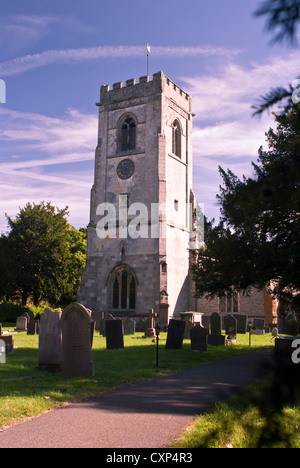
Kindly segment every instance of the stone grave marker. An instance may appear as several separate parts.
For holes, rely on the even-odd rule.
[[[211,320],[211,316],[207,315],[203,315],[202,318],[202,324],[205,328],[210,329]]]
[[[226,315],[224,318],[225,324],[224,322],[225,328],[225,333],[230,336],[235,336],[237,333],[237,320],[232,316],[234,315]]]
[[[135,326],[136,324],[134,320],[128,317],[123,319],[123,331],[124,335],[134,335],[135,333]]]
[[[217,334],[218,335],[213,334],[209,334],[211,335],[208,335],[208,344],[212,346],[224,346],[225,344],[225,335]]]
[[[210,326],[211,334],[214,335],[221,335],[222,333],[222,318],[220,314],[216,312],[215,312],[211,315],[210,320]]]
[[[61,367],[62,359],[62,337],[61,324],[60,322],[62,314],[61,312],[56,312],[46,308],[40,318],[39,335],[39,357],[38,368],[48,368],[51,370],[59,369]]]
[[[257,319],[256,317],[253,321],[253,325],[255,329],[262,330],[264,329],[264,325],[265,321],[264,319]]]
[[[34,335],[38,334],[39,330],[39,321],[37,320],[30,320],[27,327],[27,335]]]
[[[16,327],[15,331],[20,332],[28,331],[27,330],[27,321],[28,321],[27,317],[23,316],[21,316],[16,319]]]
[[[180,320],[171,319],[169,323],[169,324],[166,343],[166,349],[181,349],[182,345],[185,327],[185,322]]]
[[[240,314],[235,314],[234,317],[237,321],[237,333],[246,334],[247,332],[248,319],[246,315]]]
[[[64,309],[60,320],[62,331],[62,372],[64,376],[73,376],[78,375],[87,377],[94,376],[94,366],[92,361],[91,346],[91,313],[82,305],[78,303],[72,303]]]
[[[190,339],[190,330],[195,326],[193,322],[189,320],[185,322],[184,339]]]
[[[6,347],[5,343],[1,338],[0,341],[0,364],[5,364],[6,362]]]
[[[14,350],[14,336],[12,335],[4,335],[0,337],[0,339],[4,341],[6,346],[6,355],[10,355],[13,354]]]
[[[107,349],[122,349],[124,348],[123,327],[123,321],[121,320],[106,320],[106,326],[105,324],[106,332],[106,345]]]
[[[207,351],[207,329],[204,328],[199,326],[197,326],[190,330],[191,344],[191,349],[194,350],[203,351]]]
[[[149,325],[145,333],[145,337],[156,337],[155,326],[155,317],[157,317],[157,315],[154,311],[153,309],[150,309],[148,316],[149,318]]]

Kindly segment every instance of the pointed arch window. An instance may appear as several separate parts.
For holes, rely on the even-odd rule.
[[[177,157],[181,158],[181,128],[179,123],[176,119],[173,123],[172,128],[172,153],[176,155]]]
[[[112,279],[112,308],[118,310],[122,310],[135,309],[136,305],[136,281],[134,275],[127,267],[123,266],[116,269],[113,274]]]
[[[136,146],[136,124],[134,120],[134,119],[129,117],[122,123],[121,128],[121,151],[135,150]]]

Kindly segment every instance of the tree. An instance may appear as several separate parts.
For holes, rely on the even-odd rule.
[[[43,202],[38,205],[29,203],[21,209],[15,220],[7,217],[8,223],[11,230],[5,241],[7,248],[7,254],[4,260],[7,270],[12,266],[10,296],[21,297],[23,306],[27,301],[31,296],[35,305],[39,305],[41,300],[59,301],[63,296],[70,297],[76,295],[76,289],[79,285],[80,272],[84,265],[85,240],[84,234],[77,231],[69,224],[66,218],[68,214],[67,208],[61,210]]]
[[[298,23],[300,19],[300,0],[265,0],[255,12],[255,16],[268,16],[267,25],[268,30],[273,31],[280,29],[273,39],[273,43],[282,42],[285,38],[293,44],[295,41],[297,22]]]
[[[273,292],[283,303],[290,304],[298,311],[300,306],[300,254],[299,250],[300,236],[300,106],[294,106],[275,117],[277,124],[276,132],[272,129],[266,134],[269,148],[266,152],[261,146],[257,164],[253,164],[254,170],[254,177],[241,180],[229,170],[227,172],[219,168],[224,183],[218,196],[222,207],[220,223],[215,227],[206,220],[205,233],[205,246],[199,250],[193,270],[197,295],[213,297],[232,293],[237,290],[247,293],[251,287],[263,288],[273,280],[275,287]]]

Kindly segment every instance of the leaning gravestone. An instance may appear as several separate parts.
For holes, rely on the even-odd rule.
[[[1,338],[0,343],[0,364],[5,364],[6,362],[6,347],[5,343]]]
[[[61,312],[56,312],[46,308],[41,316],[39,328],[39,361],[38,368],[47,368],[51,370],[59,369],[62,362],[62,334],[60,321],[61,319]]]
[[[106,325],[105,323],[106,331],[106,341],[107,349],[123,349],[124,347],[123,328],[123,324],[122,320],[106,320]]]
[[[212,314],[210,318],[210,324],[211,334],[216,335],[221,335],[222,333],[222,318],[220,314],[216,312]]]
[[[82,305],[78,303],[72,303],[63,311],[60,323],[61,323],[62,333],[62,373],[66,376],[72,376],[79,375],[87,377],[94,376],[94,366],[92,361],[91,344],[91,313]]]
[[[190,330],[191,344],[191,349],[194,350],[203,351],[207,351],[207,330],[202,327],[198,326],[197,326]]]
[[[181,349],[182,345],[185,327],[185,322],[180,320],[171,319],[169,323],[167,338],[166,345],[166,349]]]

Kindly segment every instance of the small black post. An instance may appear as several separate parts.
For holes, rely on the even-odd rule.
[[[156,337],[156,366],[158,369],[159,363],[159,337],[160,327],[158,323],[155,325]]]

